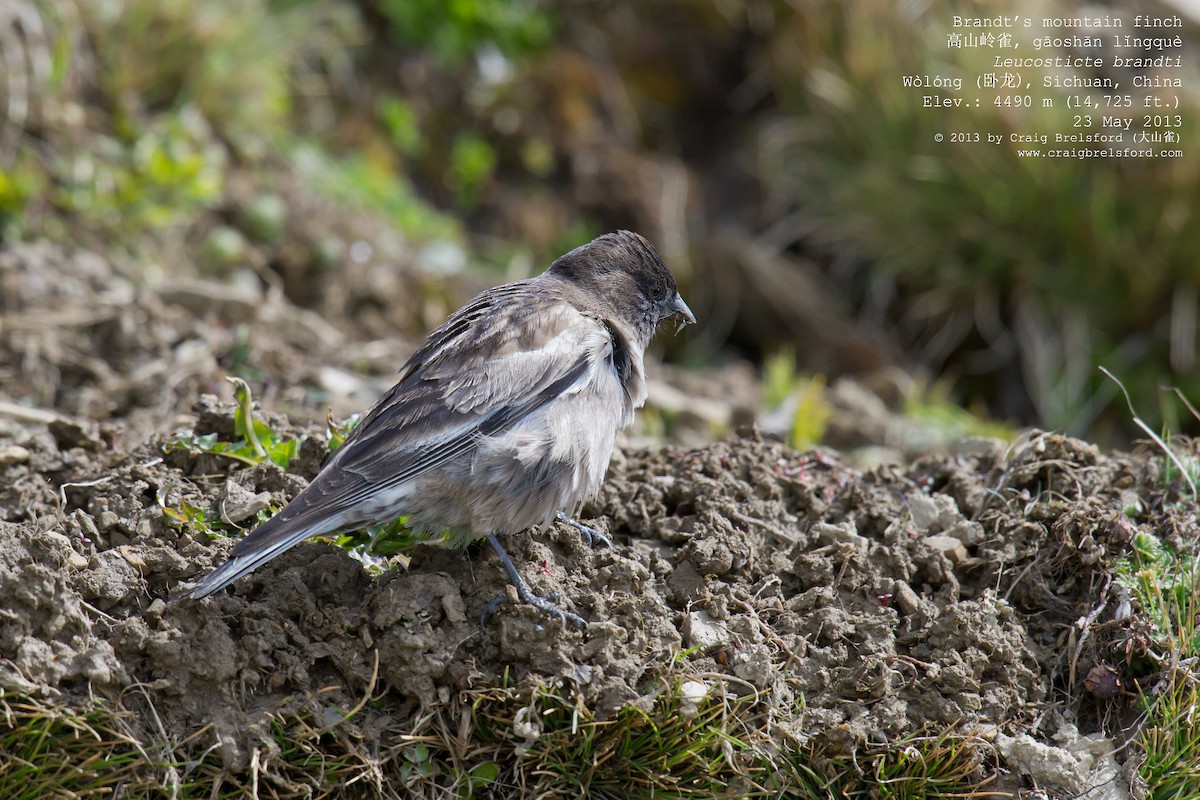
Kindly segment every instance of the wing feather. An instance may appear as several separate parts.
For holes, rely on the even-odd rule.
[[[311,536],[344,530],[365,524],[352,510],[378,497],[397,492],[404,483],[467,454],[484,438],[503,433],[587,379],[588,367],[597,360],[596,343],[609,341],[602,324],[531,279],[484,292],[433,331],[402,369],[399,381],[380,398],[315,479],[281,512],[237,544],[225,564],[184,595],[196,600],[217,590]]]

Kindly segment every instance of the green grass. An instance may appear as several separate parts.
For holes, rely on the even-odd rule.
[[[795,352],[790,348],[783,348],[766,359],[763,366],[762,385],[763,397],[762,406],[769,411],[786,407],[790,409],[791,417],[787,440],[792,447],[803,450],[819,444],[824,435],[832,410],[824,398],[826,380],[823,375],[803,376],[797,374]]]
[[[452,217],[438,211],[418,195],[410,183],[397,172],[396,165],[379,154],[357,153],[336,157],[312,142],[284,141],[281,145],[298,174],[332,199],[346,206],[379,214],[402,230],[419,239],[443,239],[460,242],[464,237],[460,223]]]
[[[1193,656],[1191,665],[1178,667],[1169,677],[1166,690],[1151,701],[1146,723],[1136,741],[1145,758],[1138,766],[1138,773],[1145,785],[1147,798],[1151,800],[1182,800],[1200,797],[1200,671]]]
[[[16,800],[39,800],[52,797],[93,798],[111,796],[112,787],[125,786],[134,797],[140,792],[149,793],[158,782],[147,775],[153,765],[135,740],[125,733],[119,718],[99,706],[82,712],[77,712],[18,695],[0,694],[0,797]]]
[[[543,687],[521,690],[502,680],[503,685],[469,690],[435,711],[392,706],[386,693],[332,716],[314,706],[298,713],[276,714],[249,770],[225,769],[204,728],[179,741],[160,742],[138,727],[139,716],[95,700],[78,710],[19,695],[0,695],[0,796],[20,800],[50,797],[93,798],[120,796],[155,798],[471,797],[502,796],[680,800],[761,797],[821,800],[833,796],[856,798],[931,798],[984,796],[983,747],[973,736],[955,733],[914,737],[833,757],[793,742],[776,728],[761,696],[726,693],[737,687],[709,675],[707,696],[680,695],[678,679],[667,678],[657,699],[647,708],[626,707],[607,720],[598,719],[565,691]],[[362,734],[368,727],[379,734],[378,741]]]
[[[1156,561],[1136,572],[1132,586],[1141,608],[1152,621],[1151,635],[1156,644],[1159,669],[1155,680],[1142,693],[1140,700],[1146,710],[1145,721],[1137,739],[1143,758],[1137,770],[1152,800],[1181,800],[1200,796],[1200,584],[1200,559],[1192,557]]]
[[[462,239],[460,226],[417,196],[392,158],[381,164],[367,144],[389,138],[411,143],[418,123],[393,102],[377,129],[351,142],[345,155],[323,155],[346,146],[337,129],[342,120],[373,115],[353,105],[365,80],[359,62],[371,41],[357,5],[347,0],[165,0],[132,0],[114,4],[53,0],[27,4],[47,32],[46,41],[22,40],[29,63],[51,63],[50,75],[26,74],[39,101],[33,108],[74,108],[80,118],[71,124],[30,114],[9,122],[24,130],[14,157],[0,168],[0,231],[6,238],[49,239],[152,260],[157,255],[172,262],[183,256],[221,271],[248,259],[243,233],[269,255],[276,249],[291,198],[272,194],[278,172],[292,173],[334,202],[381,217],[414,239]],[[491,172],[486,153],[478,147],[464,149],[459,167],[464,190],[470,191]],[[249,181],[260,194],[242,209],[229,209],[231,200]]]
[[[981,741],[969,735],[946,732],[939,736],[909,738],[891,745],[866,748],[838,756],[792,741],[763,699],[753,694],[726,694],[731,687],[715,676],[708,682],[708,695],[701,700],[680,691],[681,681],[667,683],[649,710],[627,707],[608,720],[599,720],[560,693],[543,689],[527,701],[511,691],[497,689],[480,695],[473,707],[482,742],[508,743],[520,758],[499,778],[528,796],[699,800],[703,798],[782,797],[822,799],[830,797],[911,798],[960,797],[979,791],[983,785]]]
[[[138,726],[135,714],[100,701],[90,701],[81,708],[54,705],[40,699],[14,694],[0,694],[0,796],[8,800],[43,800],[50,797],[83,800],[114,797],[167,798],[174,800],[251,798],[293,798],[379,796],[379,774],[367,748],[340,726],[349,716],[332,725],[318,723],[310,713],[273,716],[269,729],[273,747],[265,748],[250,770],[239,772],[226,769],[219,756],[208,744],[205,727],[182,741],[151,741]],[[354,783],[364,790],[360,793],[339,794]]]
[[[764,363],[762,375],[762,407],[768,413],[785,409],[791,415],[786,440],[793,448],[804,450],[821,443],[834,410],[826,398],[826,378],[822,375],[805,376],[797,373],[794,350],[784,348],[768,357]],[[987,419],[983,412],[974,413],[957,405],[950,396],[947,385],[943,383],[928,385],[916,383],[904,398],[901,414],[905,421],[914,423],[913,431],[919,431],[923,447],[945,446],[971,436],[1011,440],[1017,431],[1010,425]]]
[[[923,385],[919,383],[904,397],[903,408],[905,417],[921,424],[924,429],[934,434],[936,441],[948,444],[970,437],[994,438],[1010,442],[1016,435],[1018,430],[1013,425],[989,419],[981,408],[975,411],[964,408],[953,401],[946,384]]]
[[[837,797],[852,800],[932,800],[943,798],[986,797],[1008,797],[1008,794],[988,792],[987,785],[992,780],[985,776],[983,767],[989,748],[984,741],[971,735],[944,732],[934,735],[914,735],[890,744],[871,746],[847,758],[816,758],[796,766],[798,785],[803,787],[795,796],[809,799]]]
[[[1136,770],[1151,800],[1178,800],[1200,796],[1200,557],[1195,552],[1177,553],[1148,531],[1138,531],[1131,542],[1129,555],[1115,562],[1113,570],[1117,582],[1131,594],[1136,616],[1128,623],[1129,637],[1118,645],[1118,654],[1145,675],[1138,685],[1140,705],[1145,712],[1136,743],[1142,753]]]

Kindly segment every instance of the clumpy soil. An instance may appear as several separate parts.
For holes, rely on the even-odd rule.
[[[649,710],[663,687],[697,680],[715,701],[751,702],[760,732],[775,749],[853,760],[856,753],[916,735],[973,734],[986,743],[988,790],[1009,793],[1032,787],[1072,797],[1098,784],[1129,785],[1117,773],[1130,752],[1121,736],[1137,715],[1132,690],[1155,681],[1127,595],[1106,577],[1138,531],[1153,532],[1177,548],[1194,535],[1196,506],[1161,475],[1157,453],[1105,454],[1080,441],[1032,431],[1011,445],[969,439],[945,454],[860,472],[834,451],[797,452],[751,432],[696,449],[625,446],[616,453],[606,484],[581,515],[614,542],[592,549],[565,523],[509,537],[507,548],[532,586],[589,620],[587,628],[566,627],[527,606],[507,602],[480,625],[483,607],[507,591],[502,567],[486,545],[455,551],[419,546],[408,563],[375,573],[329,542],[307,542],[213,597],[191,606],[166,604],[171,595],[218,563],[261,510],[283,506],[315,475],[328,451],[322,417],[331,404],[340,416],[367,406],[412,346],[404,340],[382,342],[349,311],[329,321],[278,296],[242,295],[217,282],[154,282],[95,256],[21,245],[0,256],[0,704],[19,697],[62,709],[86,709],[96,702],[120,712],[125,735],[151,752],[214,754],[229,774],[257,774],[279,749],[272,729],[282,719],[307,719],[324,731],[352,710],[355,747],[385,753],[417,722],[458,727],[475,712],[463,699],[501,690],[518,703],[544,689],[605,719],[630,706]],[[263,404],[257,415],[283,437],[305,437],[289,469],[163,447],[176,430],[234,438],[233,406],[212,396],[229,372],[250,377]],[[712,404],[725,394],[719,376],[688,377],[686,393]],[[186,520],[188,508],[222,524],[232,536],[213,537]],[[376,298],[382,306],[401,307],[415,278]],[[512,718],[509,732],[536,738],[536,728]]]
[[[351,708],[368,693],[378,701],[358,711],[362,731],[400,709],[437,708],[465,689],[493,685],[560,686],[602,716],[645,701],[673,659],[677,678],[719,676],[729,694],[759,694],[783,746],[812,745],[832,754],[932,730],[983,731],[999,741],[1061,742],[1064,730],[1095,732],[1106,709],[1129,709],[1129,698],[1088,696],[1080,682],[1099,663],[1123,669],[1114,649],[1118,633],[1100,587],[1106,563],[1125,549],[1138,524],[1168,530],[1155,458],[1101,454],[1088,444],[1050,434],[1029,434],[1010,448],[984,439],[964,442],[953,455],[860,473],[826,451],[801,453],[750,434],[697,450],[649,449],[619,451],[604,487],[581,516],[613,539],[614,547],[590,547],[565,523],[511,537],[507,548],[537,592],[558,592],[562,603],[591,621],[585,629],[565,627],[527,606],[506,603],[480,626],[482,607],[505,592],[503,570],[486,546],[456,552],[422,545],[407,566],[372,576],[351,555],[329,543],[307,542],[217,595],[194,605],[165,605],[172,592],[222,560],[234,540],[210,537],[163,514],[186,503],[243,526],[259,507],[287,502],[316,471],[325,450],[323,430],[267,416],[277,431],[308,437],[292,470],[164,449],[162,436],[128,453],[117,450],[87,424],[0,424],[0,690],[79,705],[96,696],[137,712],[146,740],[183,741],[197,732],[236,771],[266,742],[272,716],[319,696],[326,709]],[[229,435],[234,409],[206,396],[182,423]],[[1115,628],[1077,647],[1077,620],[1098,609],[1091,621]],[[999,757],[993,766],[1014,790],[1029,778]],[[1122,512],[1140,497],[1141,520]]]

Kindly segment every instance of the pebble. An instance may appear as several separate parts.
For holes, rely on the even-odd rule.
[[[5,467],[26,462],[30,458],[31,452],[23,447],[16,445],[9,445],[4,447],[0,447],[0,467]]]
[[[960,540],[952,536],[939,534],[923,538],[923,543],[945,555],[951,563],[957,565],[966,560],[967,556],[966,548]]]

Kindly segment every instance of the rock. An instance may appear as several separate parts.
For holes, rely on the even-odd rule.
[[[945,530],[944,535],[957,539],[966,546],[972,546],[980,544],[985,540],[986,534],[981,524],[966,520],[961,520]]]
[[[709,684],[696,680],[689,680],[682,683],[679,688],[679,713],[683,718],[688,719],[695,717],[698,713],[700,704],[707,696],[710,688]]]
[[[673,570],[667,581],[668,587],[681,603],[695,600],[704,595],[708,581],[701,575],[689,561],[684,560]]]
[[[687,613],[684,617],[682,631],[686,645],[690,648],[697,648],[702,652],[708,652],[729,646],[731,639],[729,631],[725,625],[713,619],[706,611],[698,610]]]
[[[941,532],[963,518],[952,496],[943,494],[929,495],[919,491],[913,491],[906,498],[907,506],[912,516],[913,524],[920,530],[935,533]]]
[[[252,493],[231,478],[225,482],[221,498],[218,502],[218,510],[223,520],[236,525],[254,517],[261,511],[269,507],[272,495],[268,492]]]
[[[99,435],[99,427],[96,423],[70,419],[62,417],[57,417],[48,424],[48,429],[60,449],[65,451],[75,447],[82,447],[93,450],[102,449],[104,445]]]
[[[9,445],[4,447],[0,447],[0,468],[22,463],[28,460],[30,456],[30,451],[23,447],[16,445]]]
[[[95,604],[103,610],[111,607],[129,595],[141,592],[144,588],[144,582],[139,571],[125,559],[118,548],[100,552],[89,562],[89,569],[78,576],[76,586],[82,598]]]
[[[952,564],[957,565],[963,562],[967,557],[967,552],[965,547],[959,539],[946,535],[939,534],[926,537],[922,541],[930,547],[942,553]]]
[[[733,659],[733,668],[736,675],[744,680],[748,681],[760,689],[766,689],[772,685],[778,675],[778,668],[773,662],[769,646],[765,644],[755,644],[747,646],[736,654]]]
[[[909,617],[923,610],[920,598],[906,581],[896,580],[893,586],[893,599],[897,608],[904,616]]]
[[[856,525],[852,520],[839,524],[833,524],[818,522],[813,525],[812,532],[820,540],[829,544],[848,544],[865,551],[869,548],[869,540],[857,533]]]
[[[1024,733],[1013,737],[997,732],[995,738],[996,748],[1011,770],[1031,779],[1036,784],[1060,787],[1076,797],[1092,800],[1125,800],[1131,796],[1120,780],[1120,768],[1115,759],[1112,741],[1098,735],[1080,737],[1074,726],[1064,725],[1054,738],[1062,747],[1043,743]]]

